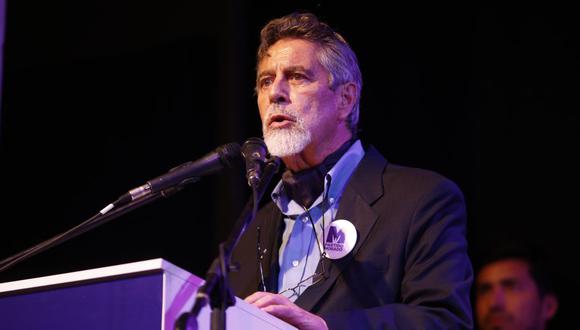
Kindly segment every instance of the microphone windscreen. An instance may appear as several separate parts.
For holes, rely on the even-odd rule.
[[[241,149],[242,155],[246,160],[255,159],[263,161],[265,160],[267,153],[267,148],[265,143],[261,138],[251,137],[242,145]]]
[[[221,163],[226,167],[230,168],[235,167],[236,163],[240,160],[241,150],[241,146],[237,143],[228,143],[217,148],[217,152],[220,158]]]

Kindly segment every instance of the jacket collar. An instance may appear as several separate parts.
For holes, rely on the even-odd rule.
[[[348,255],[341,259],[335,260],[320,260],[325,263],[326,279],[307,288],[294,303],[307,310],[312,310],[323,296],[332,286],[344,269],[352,260],[367,237],[376,221],[378,216],[372,208],[373,203],[384,194],[383,188],[382,175],[384,169],[387,165],[387,161],[383,157],[374,147],[370,146],[364,157],[350,179],[345,188],[341,198],[337,214],[336,219],[345,219],[351,222],[357,230],[358,234],[358,238],[352,252]],[[322,270],[319,263],[318,271]]]

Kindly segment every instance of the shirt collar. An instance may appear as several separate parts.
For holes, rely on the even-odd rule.
[[[338,201],[343,190],[348,180],[356,167],[364,155],[364,150],[360,141],[358,139],[345,153],[335,165],[326,173],[324,181],[324,189],[321,195],[315,201],[310,208],[311,209],[319,206],[326,196],[330,206]],[[279,181],[271,194],[271,198],[283,214],[291,218],[293,218],[305,212],[304,208],[293,200],[289,200],[282,188],[282,181]]]

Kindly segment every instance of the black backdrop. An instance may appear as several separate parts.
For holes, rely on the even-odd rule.
[[[179,164],[199,157],[225,142],[242,142],[248,137],[261,135],[253,91],[255,58],[259,29],[267,20],[300,9],[313,11],[344,35],[358,54],[364,81],[361,116],[362,137],[379,148],[391,162],[435,170],[456,181],[465,193],[468,208],[470,252],[475,264],[490,246],[513,240],[526,240],[547,251],[563,302],[556,325],[572,322],[568,315],[580,284],[573,271],[577,259],[574,233],[578,159],[578,21],[570,7],[441,6],[345,4],[329,1],[263,4],[256,1],[201,3],[186,1],[101,0],[48,2],[30,1],[8,1],[2,99],[1,138],[0,258],[4,258],[82,222],[127,190]],[[203,179],[170,199],[152,204],[29,260],[0,275],[4,281],[161,257],[202,276],[248,196],[241,168]]]

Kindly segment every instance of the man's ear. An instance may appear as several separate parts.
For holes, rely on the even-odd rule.
[[[339,111],[339,119],[343,121],[346,120],[352,111],[357,99],[358,93],[358,89],[356,85],[350,81],[346,83],[339,86],[337,91],[339,95],[337,107]]]
[[[545,321],[547,321],[553,318],[557,311],[559,304],[557,297],[553,294],[546,294],[542,300],[542,315]]]

